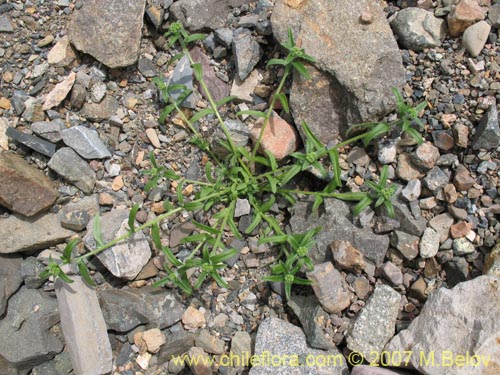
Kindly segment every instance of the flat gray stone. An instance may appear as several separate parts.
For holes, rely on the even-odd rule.
[[[180,321],[184,312],[184,308],[172,292],[162,289],[150,287],[144,287],[136,289],[111,289],[103,290],[98,293],[100,303],[105,321],[109,330],[113,330],[119,332],[127,332],[142,324],[150,324],[155,327],[162,329],[166,328]],[[160,353],[170,345],[171,338],[167,337],[168,341]],[[191,347],[194,343],[194,337],[191,337]]]
[[[67,347],[71,357],[74,371],[78,374],[91,374],[100,375],[109,373],[112,369],[112,351],[105,322],[99,304],[96,292],[90,287],[78,276],[72,276],[73,283],[69,284],[57,279],[55,284],[55,288],[61,320],[61,326]]]
[[[100,122],[105,120],[109,120],[112,116],[116,114],[119,106],[118,102],[112,95],[107,95],[101,102],[97,103],[89,103],[85,102],[82,107],[80,113],[81,115],[91,121]],[[72,104],[77,107],[82,103],[75,103],[79,98],[73,98],[73,93],[71,99]],[[79,87],[84,88],[80,85],[75,85],[74,88]],[[84,90],[78,94],[79,95],[84,95]],[[75,90],[72,91],[75,93]]]
[[[323,320],[329,319],[328,314],[322,309],[315,296],[306,296],[293,295],[288,302],[288,305],[299,319],[307,339],[308,344],[313,348],[325,350],[335,349],[334,343],[326,337],[322,328],[319,322]]]
[[[496,318],[500,313],[500,280],[487,276],[480,276],[472,280],[458,284],[452,289],[441,288],[431,294],[421,311],[418,317],[413,320],[408,328],[402,331],[391,340],[384,350],[391,352],[410,350],[411,355],[409,364],[420,373],[431,375],[475,375],[496,374],[500,368],[500,347],[498,343],[498,333],[500,329],[500,320]],[[449,363],[459,356],[468,357],[477,356],[479,360],[476,366],[469,365],[457,366]],[[483,360],[490,360],[486,366]]]
[[[138,59],[140,51],[140,43],[146,0],[89,0],[84,2],[81,8],[75,10],[68,28],[68,33],[70,41],[78,50],[91,55],[99,61],[111,68],[124,67],[134,64]]]
[[[92,193],[96,181],[96,177],[95,173],[83,159],[74,151],[68,147],[64,147],[59,149],[50,160],[48,164],[49,167],[61,176],[84,192],[86,195]]]
[[[74,235],[75,232],[62,228],[59,221],[58,215],[49,213],[47,214],[41,214],[28,218],[21,217],[16,215],[11,215],[7,218],[0,219],[0,238],[2,238],[2,243],[0,247],[0,254],[5,254],[42,249],[64,242],[68,238]]]
[[[98,254],[97,257],[104,266],[116,277],[131,280],[135,278],[150,259],[151,257],[151,250],[146,237],[142,231],[137,231],[134,235],[127,240],[122,241]],[[101,230],[103,241],[108,242],[123,235],[128,232],[128,221],[129,211],[124,209],[116,209],[101,216]],[[89,251],[95,250],[97,246],[93,234],[93,220],[91,220],[87,227],[87,234],[84,238],[85,245]]]
[[[184,90],[179,89],[177,90],[172,90],[170,93],[173,99],[177,100],[185,90],[194,90],[193,81],[193,71],[188,57],[184,55],[177,63],[175,67],[174,71],[171,76],[167,81],[167,85],[181,85],[186,86]],[[193,92],[180,104],[184,107],[194,109],[196,106],[197,99]]]
[[[235,57],[236,67],[239,79],[243,81],[246,79],[260,59],[262,51],[258,43],[252,35],[250,30],[244,28],[235,29],[233,36],[233,53]]]
[[[33,367],[50,359],[63,350],[63,344],[50,329],[59,322],[59,314],[57,308],[57,301],[41,291],[22,287],[10,300],[6,316],[0,322],[0,336],[4,338],[0,343],[0,355],[16,367],[21,368]]]
[[[62,140],[62,131],[66,128],[63,119],[56,119],[50,122],[44,121],[36,122],[31,125],[31,130],[37,135],[47,140],[52,143],[56,143]]]
[[[232,8],[237,7],[250,2],[250,0],[178,0],[169,9],[175,19],[179,20],[183,23],[184,27],[190,31],[201,31],[209,29],[214,30],[225,26],[226,22],[226,19]]]
[[[279,362],[273,363],[270,361],[262,361],[259,366],[255,366],[250,369],[249,375],[304,375],[308,374],[325,375],[346,375],[348,372],[345,359],[342,355],[336,348],[326,351],[316,349],[312,349],[307,346],[306,337],[300,328],[277,318],[272,317],[262,321],[258,329],[256,337],[254,355],[263,359],[267,352],[273,357],[280,358]],[[321,366],[315,365],[317,363],[325,363]],[[330,364],[326,364],[328,359]]]
[[[292,88],[290,104],[296,125],[306,121],[316,136],[324,142],[335,139],[337,134],[351,124],[377,120],[395,108],[395,99],[391,89],[402,87],[404,82],[404,70],[399,49],[384,13],[376,1],[370,0],[357,1],[343,0],[334,2],[317,0],[303,1],[277,0],[271,18],[273,33],[279,43],[285,43],[290,26],[296,40],[300,39],[305,52],[316,59],[315,67],[325,76],[315,78],[325,86],[322,95],[331,96],[330,101],[324,100],[326,107],[322,107],[320,111],[322,119],[307,106],[308,102],[302,96],[312,96],[305,86],[300,85],[303,80],[295,82]],[[368,8],[372,16],[372,22],[368,24],[361,23],[360,16]],[[294,82],[299,76],[294,73]]]
[[[319,216],[311,213],[312,203],[302,201],[296,203],[292,210],[292,216],[290,220],[291,233],[304,233],[310,229],[318,227],[322,227],[322,231],[315,237],[316,243],[309,251],[309,256],[315,264],[323,263],[329,246],[334,240],[342,240],[349,241],[351,245],[360,251],[365,257],[376,265],[381,265],[383,261],[389,245],[389,239],[387,235],[376,235],[369,228],[365,229],[356,227],[349,219],[350,213],[349,207],[345,202],[335,199],[325,199],[325,211]]]
[[[376,352],[381,353],[387,343],[393,336],[395,332],[397,317],[401,298],[400,294],[390,287],[385,285],[378,285],[364,307],[355,319],[347,335],[347,347],[351,350],[361,353],[367,360],[374,357],[369,353]]]
[[[62,132],[62,135],[64,143],[75,151],[81,156],[86,159],[102,159],[111,157],[111,154],[102,141],[101,141],[97,132],[84,126],[77,125],[67,129]]]
[[[11,20],[7,15],[0,15],[0,33],[13,33],[14,31],[15,30]]]
[[[0,316],[3,316],[6,310],[8,301],[12,294],[14,294],[20,286],[23,281],[21,270],[22,257],[15,255],[10,256],[6,255],[2,255],[0,258]]]
[[[434,16],[433,12],[414,7],[411,7],[400,10],[390,24],[400,44],[405,48],[416,51],[420,51],[426,48],[436,47],[440,46],[446,35],[447,26],[445,20]]]
[[[491,105],[486,114],[482,117],[476,129],[474,138],[472,143],[472,147],[474,150],[483,149],[492,150],[500,145],[500,131],[499,124],[498,111],[496,105]]]

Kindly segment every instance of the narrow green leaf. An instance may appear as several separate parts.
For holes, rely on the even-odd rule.
[[[298,277],[294,277],[294,279],[293,283],[299,285],[311,285],[314,283],[310,280],[305,279]]]
[[[95,240],[97,247],[101,247],[104,246],[104,242],[102,236],[101,230],[100,217],[99,213],[97,213],[93,221],[93,236]]]
[[[75,238],[71,240],[70,241],[66,246],[63,252],[61,259],[63,263],[63,264],[67,264],[71,263],[71,259],[73,250],[79,241],[79,238]]]
[[[83,261],[78,261],[80,262],[77,262],[78,269],[84,281],[89,285],[95,287],[96,285],[94,281],[93,281],[91,277],[88,269],[86,265]]]
[[[194,201],[190,201],[192,202],[185,202],[183,207],[188,211],[196,211],[204,208],[204,202]]]
[[[385,200],[387,201],[384,201],[384,205],[387,211],[389,217],[394,218],[395,216],[394,206],[392,204],[389,200]]]
[[[157,250],[161,250],[162,248],[162,246],[160,234],[160,228],[158,223],[155,223],[151,228],[151,234],[153,241],[154,244]]]
[[[199,81],[203,80],[203,74],[202,65],[199,63],[193,63],[192,66],[195,77],[197,81]]]
[[[262,215],[259,213],[255,213],[252,221],[245,231],[246,234],[249,234],[255,230],[260,223],[262,219]]]
[[[196,234],[190,235],[185,237],[180,240],[180,244],[184,244],[188,243],[197,242],[195,243],[204,242],[207,238],[207,234],[205,233],[199,233],[201,234]]]
[[[193,284],[193,289],[197,290],[198,289],[199,289],[205,280],[209,273],[202,271],[199,276],[194,285]]]
[[[353,210],[353,216],[357,216],[367,207],[372,203],[372,199],[370,197],[366,196],[365,197],[357,203]]]
[[[274,171],[278,169],[278,165],[276,161],[276,159],[273,153],[270,151],[266,149],[265,152],[266,155],[268,159],[272,170]]]
[[[359,201],[363,199],[367,196],[367,193],[365,192],[348,192],[344,193],[339,193],[335,194],[335,197],[346,201]]]
[[[306,140],[311,142],[314,146],[316,150],[320,150],[325,148],[323,144],[313,133],[306,122],[304,120],[302,123],[302,127],[304,132],[306,136]]]
[[[280,59],[274,58],[269,60],[266,66],[267,67],[274,65],[285,65],[285,63],[286,63],[284,59]]]
[[[290,167],[284,174],[281,179],[281,184],[284,185],[287,183],[297,175],[301,170],[301,166],[297,164],[294,164],[290,166]]]
[[[374,139],[379,137],[387,133],[390,129],[389,125],[385,123],[380,123],[377,125],[368,132],[365,135],[363,139],[363,143],[366,148],[370,142]]]
[[[289,113],[289,107],[287,99],[285,94],[284,93],[280,93],[275,95],[275,98],[279,100],[282,105],[283,108],[286,113]]]
[[[57,277],[58,277],[62,280],[67,283],[73,283],[74,281],[65,273],[59,268],[59,273],[58,271]]]
[[[302,76],[306,79],[308,80],[311,79],[311,75],[310,74],[306,68],[301,62],[297,61],[293,61],[292,64],[293,68]]]
[[[184,55],[183,53],[180,53],[170,58],[167,64],[167,68],[177,61],[181,59]]]
[[[266,118],[266,114],[260,111],[252,110],[245,110],[237,112],[237,116],[248,115],[249,115],[255,118]]]
[[[220,232],[219,230],[214,228],[198,222],[194,220],[190,221],[199,229],[203,230],[214,235],[218,235]]]
[[[232,214],[230,217],[229,215],[227,222],[229,227],[231,231],[235,237],[241,240],[242,238],[241,234],[234,221],[233,216]]]
[[[228,96],[221,99],[215,102],[217,108],[218,108],[238,98],[236,97],[238,96],[233,95],[232,96]]]
[[[220,287],[227,288],[229,287],[228,283],[222,279],[220,275],[215,272],[214,271],[211,275]]]
[[[265,237],[260,238],[258,242],[259,246],[261,244],[270,243],[274,243],[278,244],[287,242],[287,241],[289,238],[289,236],[285,234],[281,234],[283,235],[277,235],[273,236]]]
[[[175,256],[170,248],[166,246],[162,246],[161,249],[165,256],[165,257],[172,265],[177,267],[182,266],[182,262],[179,261]]]
[[[269,276],[265,276],[261,277],[262,280],[270,282],[278,282],[276,283],[284,282],[284,279],[282,275],[273,275]]]
[[[134,204],[129,214],[128,222],[129,228],[132,232],[135,232],[135,218],[139,210],[140,206],[139,204]]]
[[[329,151],[329,155],[332,166],[333,172],[334,174],[333,179],[335,183],[336,187],[338,187],[342,186],[341,177],[341,171],[339,159],[339,154],[337,149],[330,149]]]
[[[323,205],[324,200],[320,195],[316,195],[312,206],[312,211],[313,213],[317,213],[318,210],[321,205],[322,203]]]
[[[228,249],[221,253],[213,256],[212,255],[211,260],[213,264],[217,264],[225,261],[239,254],[239,252],[237,249],[231,248],[232,249]]]
[[[211,114],[215,114],[215,112],[213,109],[209,108],[206,108],[196,113],[190,118],[190,122],[193,124],[200,120],[201,119]]]
[[[190,34],[185,40],[185,43],[188,44],[196,41],[203,40],[206,38],[206,35],[201,33]]]
[[[182,191],[183,189],[183,183],[178,183],[176,190],[176,193],[179,204],[183,205],[182,204],[184,203],[184,199]]]

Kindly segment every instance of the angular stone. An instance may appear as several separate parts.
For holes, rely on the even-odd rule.
[[[0,322],[0,336],[8,339],[0,340],[0,355],[17,368],[29,368],[48,360],[63,350],[63,344],[50,329],[60,320],[56,300],[41,291],[22,287],[10,300],[6,316]]]
[[[250,1],[248,0],[178,0],[169,9],[175,19],[180,20],[189,31],[202,31],[208,29],[215,30],[225,26],[227,16],[233,7],[238,7]]]
[[[345,202],[335,199],[325,199],[325,212],[319,216],[311,213],[312,202],[297,202],[292,210],[292,216],[290,220],[291,231],[294,233],[304,233],[309,230],[320,226],[323,230],[315,237],[316,243],[309,251],[309,255],[315,264],[324,263],[327,247],[335,240],[343,240],[347,241],[364,255],[365,259],[367,259],[378,265],[382,264],[389,245],[389,238],[385,235],[376,235],[369,229],[362,229],[355,226],[348,218],[350,214],[349,207]]]
[[[259,61],[262,53],[260,46],[253,36],[250,30],[244,28],[240,28],[234,31],[232,48],[235,58],[237,73],[240,80],[245,80]]]
[[[64,121],[60,119],[56,119],[49,122],[44,121],[34,122],[31,126],[31,130],[36,134],[52,143],[56,143],[62,140],[62,132],[65,128]]]
[[[197,338],[196,337],[195,344],[196,346],[202,348],[206,352],[212,354],[220,354],[224,353],[225,349],[225,345],[223,340],[216,338],[218,337],[212,336],[207,330],[202,330]]]
[[[394,199],[393,204],[395,215],[396,220],[400,222],[399,230],[409,234],[417,236],[421,236],[425,229],[427,225],[427,220],[422,217],[415,218],[408,208],[407,204],[402,202],[398,199]]]
[[[403,275],[401,271],[396,265],[389,261],[384,264],[382,269],[382,273],[383,275],[391,284],[395,286],[403,284]]]
[[[417,148],[412,156],[412,161],[414,165],[423,169],[426,170],[432,169],[434,167],[440,156],[438,148],[434,146],[431,142],[425,142],[417,147]]]
[[[203,327],[206,323],[206,319],[204,313],[192,306],[189,306],[182,315],[182,322],[184,326],[188,329],[195,329]]]
[[[315,265],[314,270],[306,273],[308,279],[313,282],[312,287],[322,307],[329,313],[339,313],[350,305],[353,295],[349,290],[346,282],[338,270],[336,270],[331,262],[324,263]]]
[[[496,148],[500,145],[500,133],[498,111],[495,105],[491,105],[486,114],[482,117],[477,128],[472,144],[473,150],[484,149],[490,150]]]
[[[101,102],[106,95],[107,87],[105,83],[100,81],[97,81],[92,85],[91,89],[90,96],[93,102],[97,103]]]
[[[1,118],[0,119],[0,153],[2,149],[6,151],[9,150],[9,140],[7,135],[6,134],[7,130],[9,126],[7,119]]]
[[[424,179],[424,185],[430,190],[434,192],[438,191],[438,190],[443,188],[449,181],[449,176],[445,173],[444,173],[442,169],[438,167],[434,167],[429,171]]]
[[[144,58],[139,58],[138,65],[138,69],[143,76],[147,78],[149,78],[154,77],[158,75],[158,73],[154,64],[150,59]]]
[[[451,226],[454,222],[453,217],[447,213],[443,213],[432,218],[429,222],[430,227],[436,230],[439,234],[439,240],[442,244],[449,236],[449,231]]]
[[[78,125],[65,129],[62,133],[64,143],[73,149],[81,156],[86,159],[102,159],[111,157],[111,154],[102,141],[101,141],[97,132],[86,127]]]
[[[71,42],[77,49],[92,56],[110,68],[124,67],[134,64],[139,57],[141,33],[146,0],[129,1],[115,0],[89,0],[84,3],[82,7],[75,11],[68,27],[68,35]]]
[[[3,316],[7,307],[7,302],[11,296],[15,293],[23,281],[23,278],[21,272],[21,267],[22,257],[15,255],[11,256],[3,255],[0,258],[0,316]]]
[[[288,302],[288,305],[299,319],[307,339],[308,344],[313,348],[325,350],[335,349],[335,345],[326,337],[320,324],[321,321],[324,321],[329,318],[327,313],[322,308],[319,304],[315,296],[306,296],[293,295]]]
[[[76,60],[77,56],[70,43],[67,35],[65,35],[53,46],[47,55],[47,60],[50,65],[66,67],[69,66]]]
[[[29,134],[24,133],[13,128],[12,127],[8,127],[5,134],[9,137],[22,144],[46,156],[51,157],[54,155],[56,149],[55,145],[40,138]]]
[[[69,229],[78,232],[84,230],[88,223],[90,219],[90,217],[86,211],[80,210],[76,210],[78,211],[73,211],[67,212],[62,216],[61,221],[61,227]]]
[[[161,347],[158,356],[158,363],[161,363],[172,360],[172,356],[178,356],[183,354],[187,352],[190,348],[194,346],[194,342],[197,334],[183,330],[167,335],[167,343]]]
[[[264,131],[261,142],[260,147],[261,152],[270,151],[278,161],[283,159],[292,153],[297,149],[299,142],[299,138],[295,128],[274,112]],[[250,132],[250,137],[255,144],[259,138],[262,127],[264,123],[263,119],[259,119]]]
[[[254,69],[250,74],[243,82],[236,76],[234,80],[231,89],[231,93],[230,91],[231,96],[236,96],[238,100],[249,103],[253,103],[253,95],[254,89],[260,81],[262,77],[258,70]]]
[[[396,173],[397,177],[404,181],[408,181],[412,180],[419,179],[425,175],[413,164],[412,159],[410,155],[406,153],[401,153],[398,158],[398,162],[396,168]]]
[[[182,90],[180,89],[172,90],[170,94],[172,98],[177,100],[182,94],[186,90],[194,90],[193,81],[193,71],[188,57],[184,55],[177,63],[173,72],[171,76],[167,81],[167,85],[182,85],[186,88]],[[181,103],[183,107],[194,109],[196,106],[196,96],[192,93]]]
[[[101,263],[116,277],[132,280],[136,277],[151,257],[151,250],[147,239],[142,231],[136,231],[133,236],[105,250],[97,255]],[[101,226],[102,238],[105,243],[123,235],[128,232],[128,218],[129,214],[128,210],[122,209],[116,209],[101,216]],[[85,246],[92,252],[97,246],[93,234],[93,220],[87,225],[87,234],[84,238]]]
[[[77,374],[106,374],[112,370],[112,351],[105,322],[99,304],[96,292],[90,287],[78,276],[72,276],[73,283],[69,284],[57,279],[55,284],[55,288],[61,320],[61,326],[74,370]]]
[[[183,311],[183,306],[170,291],[147,286],[136,289],[109,289],[98,291],[98,295],[104,318],[106,322],[108,329],[120,332],[127,332],[142,324],[150,324],[161,329],[168,327],[180,321]]]
[[[209,91],[215,101],[218,101],[228,96],[229,94],[229,87],[226,83],[216,76],[215,71],[208,58],[199,47],[194,47],[190,52],[194,62],[202,64],[203,79],[207,85]],[[207,99],[207,95],[204,90],[200,90],[202,95]]]
[[[484,46],[488,38],[491,28],[491,26],[485,21],[480,21],[470,26],[464,31],[462,41],[464,48],[469,52],[472,57],[477,57],[480,53]]]
[[[57,84],[47,96],[43,105],[43,110],[48,110],[59,105],[66,97],[71,90],[75,81],[76,77],[76,73],[71,72],[64,80]]]
[[[330,95],[333,105],[320,111],[323,121],[318,124],[307,122],[322,141],[336,139],[335,134],[343,130],[349,125],[356,123],[377,120],[395,107],[395,99],[391,89],[402,87],[404,80],[404,69],[398,47],[384,13],[378,3],[370,0],[361,2],[345,0],[333,2],[325,2],[318,0],[299,2],[297,6],[289,0],[280,0],[275,3],[271,19],[273,33],[280,44],[288,40],[288,30],[291,26],[295,40],[300,40],[305,52],[316,59],[315,67],[324,74],[324,79],[319,77],[314,80],[322,82],[331,81],[322,95]],[[310,109],[294,106],[295,99],[290,101],[296,125],[302,123]],[[367,7],[374,18],[370,24],[362,24],[358,18]],[[299,94],[292,87],[292,97]],[[307,90],[300,90],[306,95],[312,95]]]
[[[362,253],[361,253],[347,241],[337,240],[331,243],[329,247],[332,252],[333,258],[335,263],[339,269],[346,270],[352,272],[356,274],[360,274],[364,270],[366,266],[366,262]]]
[[[5,15],[0,15],[0,33],[13,33],[15,29],[10,17],[9,17]]]
[[[476,251],[475,247],[467,238],[463,237],[462,238],[458,238],[453,240],[453,246],[452,244],[454,255],[458,256],[462,256],[474,253]]]
[[[391,26],[397,37],[399,43],[406,48],[417,52],[426,48],[439,47],[446,36],[446,24],[445,20],[435,17],[432,12],[419,8],[409,7],[399,11],[396,16],[391,22]]]
[[[83,159],[74,151],[68,147],[64,147],[59,149],[50,160],[48,164],[49,167],[61,176],[80,189],[86,194],[91,194],[93,190],[96,181],[96,177],[95,173]]]
[[[437,253],[439,249],[440,239],[439,233],[434,229],[429,227],[425,229],[425,230],[420,241],[420,255],[423,259],[430,258],[434,257]]]
[[[421,183],[419,179],[413,179],[408,181],[407,185],[405,187],[401,192],[401,194],[406,200],[410,202],[418,199],[421,193]]]
[[[281,358],[287,356],[289,360],[283,360],[280,366],[273,365],[271,361],[262,361],[260,366],[253,366],[250,370],[249,375],[304,375],[308,374],[323,375],[342,375],[348,372],[345,359],[336,348],[326,351],[308,348],[306,338],[301,328],[279,319],[273,317],[266,319],[259,325],[255,341],[255,349],[254,354],[261,358],[266,353],[270,353]],[[320,358],[325,356],[331,359],[329,366],[321,366],[314,363],[310,366],[300,366],[301,358]]]
[[[448,15],[447,20],[450,35],[453,37],[458,37],[464,32],[466,28],[478,21],[482,20],[486,17],[487,7],[482,7],[479,0],[459,0]]]
[[[80,112],[81,115],[91,121],[101,122],[101,121],[110,119],[117,111],[119,106],[118,102],[113,96],[108,95],[99,103],[84,103],[82,108]],[[73,102],[73,96],[72,98],[72,104]]]
[[[80,110],[83,106],[85,102],[87,93],[85,88],[82,84],[76,83],[73,87],[71,94],[70,100],[71,106],[78,110]]]
[[[496,344],[500,325],[499,319],[491,318],[500,314],[500,281],[487,276],[480,276],[472,280],[462,283],[451,289],[442,288],[432,293],[423,307],[418,317],[413,320],[408,328],[402,331],[391,340],[384,350],[391,352],[402,352],[406,350],[411,350],[409,364],[419,372],[431,375],[473,375],[496,374],[500,368],[500,347]],[[478,365],[444,367],[438,367],[429,362],[423,361],[420,353],[430,353],[434,353],[434,363],[445,363],[448,353],[453,353],[454,358],[461,356],[489,359],[487,366],[483,361],[474,362]]]
[[[42,172],[28,163],[22,158],[14,154],[6,153],[0,153],[0,204],[8,209],[25,216],[32,216],[49,208],[55,201],[57,197],[57,193],[50,179]]]
[[[355,319],[353,324],[347,335],[347,346],[350,350],[360,352],[367,360],[371,360],[370,352],[381,352],[395,333],[395,328],[401,297],[395,290],[388,286],[384,285],[378,285],[364,307]]]
[[[488,13],[488,18],[494,28],[500,28],[500,3],[493,4],[495,5],[490,6]]]
[[[475,183],[475,182],[474,178],[472,178],[468,169],[462,165],[459,165],[455,173],[454,180],[453,178],[454,185],[458,191],[463,191],[465,192],[472,188]]]
[[[408,260],[412,260],[418,256],[419,252],[419,244],[420,240],[419,237],[397,230],[395,230],[391,236],[391,245],[395,247],[399,251],[400,251],[404,258]]]
[[[62,228],[56,214],[40,214],[29,218],[25,218],[14,215],[11,215],[7,218],[0,219],[0,238],[2,238],[2,246],[0,246],[0,254],[4,254],[42,249],[64,242],[68,238],[74,235],[75,232]]]

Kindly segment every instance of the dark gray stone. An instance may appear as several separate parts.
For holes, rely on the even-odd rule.
[[[0,18],[0,33],[13,33],[14,31],[14,27],[10,18],[6,15],[1,15]]]
[[[429,171],[424,179],[424,185],[430,190],[434,192],[444,187],[449,181],[450,176],[444,173],[442,169],[438,167],[434,167]]]
[[[23,287],[10,299],[6,317],[0,321],[0,336],[9,339],[0,340],[0,355],[16,367],[23,368],[31,367],[42,363],[52,358],[63,349],[63,344],[50,330],[59,320],[59,316],[56,299],[51,297],[40,291]]]
[[[70,41],[78,50],[91,55],[99,61],[111,68],[123,67],[131,65],[137,61],[140,51],[140,43],[146,0],[125,1],[121,0],[89,0],[82,3],[80,8],[76,8],[67,31]]]
[[[309,252],[309,255],[315,264],[324,263],[328,247],[333,240],[345,240],[350,242],[352,246],[359,250],[366,258],[377,265],[381,265],[383,261],[389,245],[389,239],[387,235],[376,235],[369,229],[362,229],[355,226],[348,218],[350,214],[349,207],[345,202],[335,199],[325,199],[325,212],[319,216],[311,213],[312,203],[303,201],[296,203],[292,210],[292,216],[290,220],[291,233],[304,233],[310,229],[320,226],[323,230],[315,237],[316,243]]]
[[[447,285],[451,288],[460,283],[465,281],[469,279],[469,266],[465,258],[461,257],[453,257],[453,259],[445,263],[443,267],[446,272],[446,279]]]
[[[173,293],[165,290],[151,287],[145,287],[137,289],[112,289],[102,290],[99,294],[99,299],[103,313],[108,329],[120,332],[127,332],[142,324],[150,324],[161,329],[171,326],[181,320],[184,309]]]
[[[138,64],[138,68],[140,72],[144,77],[149,78],[154,77],[158,75],[156,68],[156,67],[153,62],[149,59],[145,58],[139,58]]]
[[[169,9],[175,19],[180,20],[187,29],[191,31],[201,31],[209,29],[214,30],[224,27],[226,23],[226,19],[232,8],[237,7],[250,2],[250,0],[179,0],[172,5]]]
[[[79,83],[78,82],[74,84],[74,85],[71,92],[70,101],[72,107],[78,110],[80,110],[83,106],[85,102],[87,92],[85,87]]]
[[[193,71],[188,57],[184,56],[178,61],[173,73],[168,81],[167,80],[167,85],[184,85],[187,90],[194,90],[193,81]],[[184,107],[194,109],[196,106],[197,99],[193,92],[180,104]],[[185,90],[177,89],[179,90],[172,90],[170,93],[173,99],[177,100]]]
[[[97,132],[86,127],[78,125],[67,129],[62,132],[62,135],[64,143],[75,151],[81,156],[86,159],[102,159],[111,157],[111,154],[102,141],[101,141]]]
[[[277,318],[272,317],[264,320],[259,326],[256,337],[254,354],[262,359],[263,353],[270,353],[281,358],[279,366],[264,361],[258,366],[253,366],[250,370],[249,375],[304,375],[308,374],[323,375],[347,375],[348,372],[345,359],[336,348],[326,351],[316,349],[312,349],[307,346],[305,335],[300,328]],[[332,360],[328,366],[318,366],[304,365],[308,356],[315,357],[328,357],[336,360],[334,364]]]
[[[7,302],[11,296],[13,294],[17,291],[23,280],[21,272],[22,257],[15,255],[11,256],[3,255],[0,258],[0,316],[3,316],[7,307]]]
[[[315,67],[325,76],[316,78],[325,85],[322,95],[332,97],[330,101],[324,100],[325,106],[320,109],[321,119],[308,106],[296,106],[295,103],[308,102],[304,99],[297,99],[301,96],[312,96],[308,90],[295,83],[292,92],[291,108],[296,124],[306,121],[322,141],[334,140],[339,132],[351,124],[376,120],[395,108],[395,99],[391,89],[402,87],[404,82],[404,70],[400,52],[384,12],[375,0],[359,1],[344,0],[336,2],[315,0],[305,2],[278,0],[275,4],[271,19],[274,36],[281,43],[286,42],[290,26],[296,40],[301,40],[305,52],[316,59]],[[360,15],[368,8],[374,19],[368,24],[360,23]],[[294,80],[299,77],[294,73]]]
[[[426,48],[436,47],[440,46],[446,35],[446,20],[435,17],[432,12],[420,8],[410,7],[399,11],[396,16],[391,22],[391,26],[400,44],[405,48],[416,51],[420,51]]]
[[[235,57],[237,71],[239,79],[243,81],[245,80],[259,61],[262,54],[262,50],[260,46],[253,36],[250,30],[244,28],[235,29],[233,36],[233,53]]]
[[[422,216],[418,219],[415,218],[408,208],[407,204],[403,202],[397,198],[392,200],[395,214],[395,218],[400,222],[399,230],[406,233],[416,236],[420,237],[423,233],[427,225],[427,221]]]
[[[320,319],[329,319],[328,315],[320,306],[315,296],[311,296],[305,297],[306,296],[293,295],[288,302],[288,305],[299,319],[307,339],[308,344],[313,348],[327,350],[334,349],[335,345],[332,341],[327,339],[322,328],[319,324]]]
[[[61,226],[68,229],[78,232],[84,230],[88,223],[90,219],[90,217],[87,211],[82,210],[73,211],[67,212],[61,217]]]
[[[25,106],[25,102],[27,98],[27,94],[22,91],[18,90],[15,90],[14,93],[11,98],[11,102],[15,111],[15,113],[19,116],[23,113],[26,107]]]
[[[69,353],[64,351],[56,356],[51,360],[34,367],[32,371],[31,375],[66,375],[70,374],[73,368],[70,360]]]
[[[183,354],[187,352],[190,348],[194,346],[196,335],[195,333],[189,332],[182,330],[182,331],[166,335],[167,337],[167,341],[165,345],[162,345],[158,354],[158,363],[166,362],[172,359],[172,356],[178,356]]]
[[[11,127],[8,127],[6,133],[7,136],[20,143],[46,156],[51,157],[54,155],[56,149],[55,145],[40,138],[32,135],[21,132]]]
[[[56,143],[62,140],[62,132],[65,128],[64,120],[60,119],[56,119],[49,122],[44,121],[36,122],[31,125],[31,130],[36,134],[52,143]]]
[[[491,105],[486,114],[481,119],[475,133],[474,139],[472,143],[472,147],[474,150],[483,149],[494,149],[500,145],[500,131],[499,124],[498,111],[496,105]]]
[[[217,41],[219,41],[223,46],[227,48],[231,48],[232,43],[233,39],[233,32],[234,31],[229,28],[221,28],[216,30],[214,34]]]
[[[93,190],[96,181],[96,177],[95,173],[83,159],[74,151],[68,147],[64,147],[59,149],[50,160],[48,164],[49,167],[61,176],[80,189],[86,194],[91,194]]]
[[[21,265],[20,274],[24,281],[25,286],[30,289],[38,289],[46,280],[39,277],[40,273],[45,269],[45,265],[35,257],[28,257],[22,261]]]

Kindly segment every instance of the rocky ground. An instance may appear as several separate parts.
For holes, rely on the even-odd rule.
[[[321,1],[317,0],[140,0],[134,1],[0,0],[0,317],[0,372],[7,375],[118,374],[334,374],[500,374],[497,338],[500,295],[500,250],[498,246],[500,205],[498,168],[500,145],[497,102],[500,97],[500,59],[499,51],[500,3],[488,0]],[[249,143],[254,118],[238,119],[236,112],[243,109],[265,110],[283,72],[265,68],[268,59],[280,56],[288,28],[316,63],[308,67],[312,80],[294,76],[286,88],[292,114],[279,111],[285,128],[306,121],[324,144],[333,144],[355,122],[395,118],[392,88],[397,86],[409,103],[429,102],[422,114],[424,143],[419,146],[396,130],[365,150],[361,144],[345,147],[341,155],[342,179],[350,191],[359,191],[387,164],[391,181],[399,186],[394,202],[395,220],[369,208],[353,219],[350,204],[329,198],[319,215],[311,215],[306,197],[291,208],[280,204],[274,212],[289,232],[300,233],[321,225],[323,230],[310,254],[316,266],[307,276],[315,285],[297,288],[288,302],[281,287],[260,280],[277,257],[274,248],[257,244],[258,233],[240,240],[226,236],[226,244],[240,251],[221,275],[230,284],[227,289],[208,281],[190,298],[171,285],[158,289],[150,284],[164,276],[162,255],[153,245],[148,232],[134,234],[134,240],[116,246],[88,262],[97,288],[89,288],[75,275],[73,285],[38,277],[50,258],[59,259],[67,241],[81,238],[77,250],[82,254],[95,248],[92,220],[99,212],[105,242],[123,233],[131,206],[141,205],[136,220],[141,224],[165,212],[163,202],[175,196],[175,182],[163,181],[148,193],[144,191],[151,150],[159,163],[194,179],[201,175],[207,158],[191,142],[181,118],[173,114],[164,125],[157,120],[164,105],[151,78],[157,77],[195,89],[183,104],[187,117],[207,106],[186,61],[167,64],[178,51],[168,47],[164,32],[177,19],[191,32],[206,32],[207,38],[191,51],[194,59],[203,64],[205,80],[217,100],[231,94],[238,98],[221,109],[238,142]],[[161,222],[162,239],[181,259],[191,252],[180,240],[195,231],[186,212]],[[262,361],[260,366],[228,366],[225,355],[249,352],[263,359],[269,352],[281,366]],[[277,155],[289,153],[302,131],[301,126],[280,139],[265,138],[265,146]],[[215,146],[220,134],[211,118],[198,123],[200,132]],[[235,219],[241,230],[248,227],[252,212],[243,201]],[[187,353],[187,357],[211,360],[211,364],[181,364],[171,358]],[[318,184],[313,175],[304,175],[301,184]],[[324,363],[328,354],[343,359],[336,364]],[[378,362],[393,369],[355,365]],[[188,198],[195,192],[189,185],[182,193]],[[293,364],[284,355],[297,356]]]

